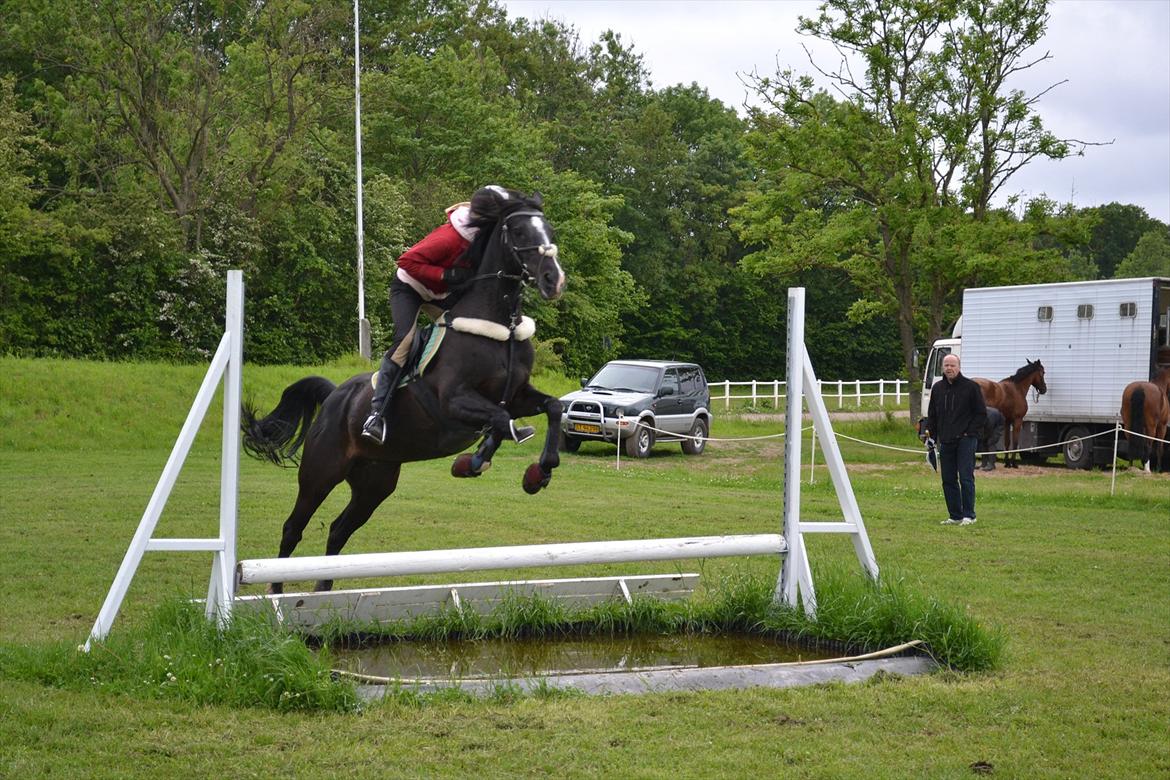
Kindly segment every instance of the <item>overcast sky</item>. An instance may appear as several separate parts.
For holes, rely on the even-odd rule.
[[[1045,194],[1059,202],[1085,207],[1114,201],[1141,205],[1151,216],[1170,223],[1170,0],[1057,0],[1051,4],[1048,32],[1034,53],[1053,55],[1030,71],[1018,87],[1033,93],[1058,81],[1068,80],[1043,97],[1037,108],[1047,127],[1058,136],[1113,144],[1088,148],[1083,157],[1033,162],[1010,179],[1004,190],[1027,197]],[[606,28],[615,30],[644,57],[654,88],[696,82],[729,106],[741,107],[747,95],[738,75],[755,71],[768,76],[780,66],[811,73],[802,45],[817,43],[794,33],[798,15],[813,15],[819,3],[802,0],[501,0],[511,17],[556,18],[576,28],[584,45],[594,41]],[[813,49],[819,64],[833,64],[831,49]]]

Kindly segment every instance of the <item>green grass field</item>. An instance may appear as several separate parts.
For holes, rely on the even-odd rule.
[[[395,702],[353,714],[302,714],[185,703],[94,688],[56,687],[0,675],[0,776],[140,777],[201,776],[390,777],[536,776],[595,777],[963,777],[989,772],[1001,777],[1150,777],[1170,775],[1170,476],[1121,471],[1112,497],[1109,473],[1031,467],[979,477],[979,523],[969,528],[943,527],[941,490],[920,456],[842,441],[842,448],[883,576],[901,579],[911,591],[945,599],[1009,638],[1003,665],[997,672],[878,680],[864,685],[595,698],[571,697]],[[3,561],[0,653],[85,640],[204,373],[201,367],[0,359],[0,555]],[[533,498],[520,491],[521,471],[538,455],[538,440],[502,448],[491,470],[479,480],[452,480],[448,460],[406,466],[397,492],[354,537],[346,552],[776,531],[781,526],[782,439],[712,443],[699,459],[659,446],[647,461],[615,460],[613,448],[590,444],[565,457],[549,488]],[[159,536],[212,536],[217,514],[219,407],[215,405],[160,523]],[[246,459],[241,470],[239,556],[270,557],[295,493],[295,472]],[[147,553],[117,626],[137,626],[166,598],[205,592],[210,556],[190,553]],[[321,367],[247,367],[244,391],[269,409],[285,384],[310,372],[340,380],[361,367],[352,363]],[[904,421],[839,422],[849,436],[914,449],[918,442]],[[712,581],[744,573],[774,577],[774,560],[741,559],[679,565]],[[803,484],[803,513],[810,519],[834,519],[837,501],[819,455],[815,484]],[[810,539],[813,570],[856,568],[851,547],[844,538]],[[716,439],[780,433],[779,423],[721,416],[711,432]],[[320,554],[329,522],[345,502],[340,489],[310,525],[298,553]],[[515,572],[526,577],[676,570],[675,565],[635,565]],[[537,383],[557,394],[574,386],[567,379]],[[508,572],[487,572],[477,579],[502,579]]]

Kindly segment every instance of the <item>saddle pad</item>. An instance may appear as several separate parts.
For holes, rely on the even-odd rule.
[[[397,387],[402,387],[421,376],[438,351],[448,328],[431,326],[424,330],[426,337],[417,355],[413,355],[408,359],[406,369],[402,372]],[[376,388],[379,371],[374,371],[371,377],[371,386]]]

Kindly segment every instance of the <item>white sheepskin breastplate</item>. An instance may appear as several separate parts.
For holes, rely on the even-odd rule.
[[[510,331],[507,326],[488,320],[464,317],[456,317],[447,325],[457,331],[484,337],[499,341],[508,341]],[[527,340],[532,337],[535,331],[535,323],[533,319],[527,316],[522,316],[520,324],[515,329],[515,339],[519,341]]]

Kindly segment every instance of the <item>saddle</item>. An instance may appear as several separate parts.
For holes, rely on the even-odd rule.
[[[447,331],[444,312],[438,321],[421,328],[416,328],[411,343],[405,364],[396,387],[400,388],[420,378],[429,364],[437,353]],[[371,386],[377,388],[378,371],[374,371],[371,377]]]

